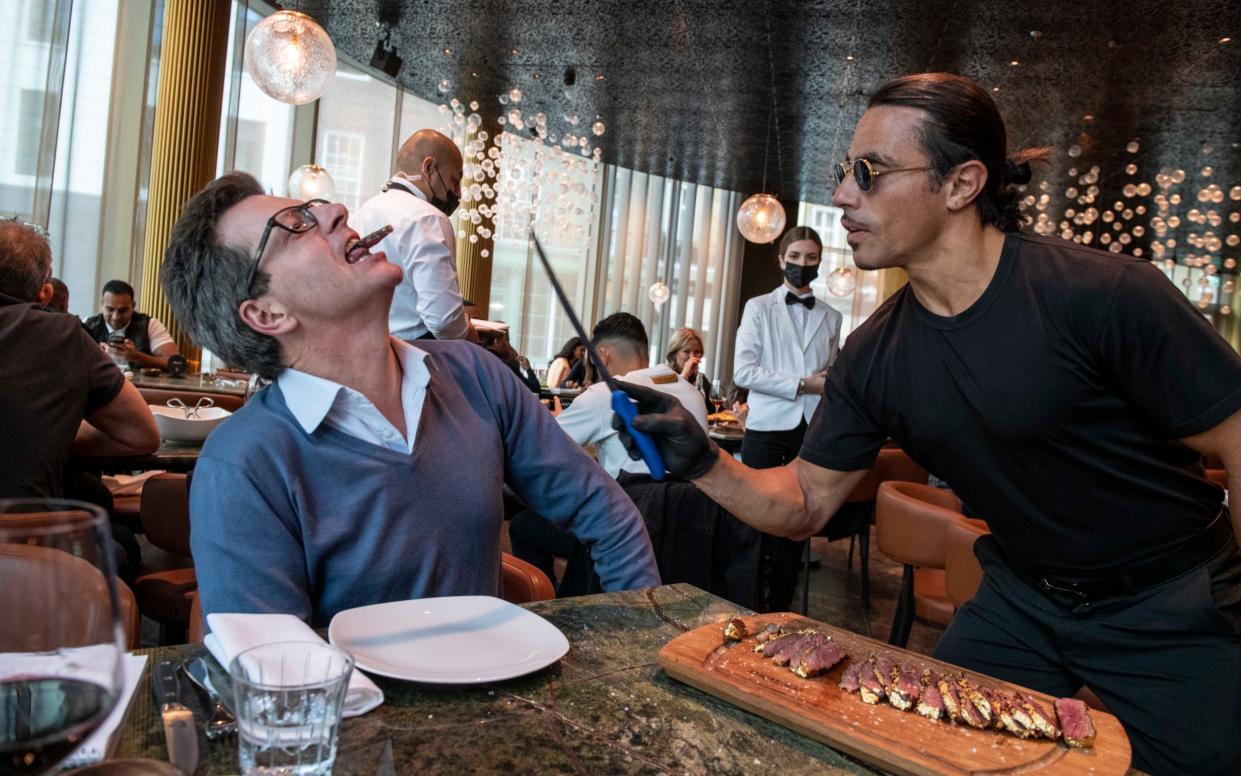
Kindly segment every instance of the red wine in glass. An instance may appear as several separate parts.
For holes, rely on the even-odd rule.
[[[0,680],[0,776],[24,776],[43,773],[59,763],[84,741],[103,722],[115,701],[108,689],[92,682],[53,676],[34,676]]]

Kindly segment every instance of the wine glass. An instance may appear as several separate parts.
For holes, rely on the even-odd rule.
[[[94,505],[74,501],[42,499],[0,500],[0,644],[0,776],[52,773],[109,716],[120,691],[124,644],[115,574],[115,551],[105,511]]]

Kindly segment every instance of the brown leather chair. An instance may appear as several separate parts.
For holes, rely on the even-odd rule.
[[[160,624],[160,644],[181,643],[186,639],[186,628],[190,620],[191,594],[197,587],[196,575],[193,565],[189,542],[190,529],[187,474],[156,474],[145,482],[142,493],[140,517],[144,532],[152,547],[144,555],[141,569],[134,583],[136,596],[142,612]]]
[[[96,608],[86,606],[87,597],[104,595],[104,575],[90,562],[58,549],[25,544],[0,543],[0,565],[3,581],[0,589],[0,643],[11,645],[22,643],[21,635],[39,634],[38,626],[13,613],[22,612],[30,614],[46,622],[46,618],[56,618],[71,626],[62,637],[67,645],[95,643],[110,636],[109,629]],[[138,648],[140,636],[140,619],[134,593],[118,578],[116,582],[126,649]],[[49,600],[54,596],[54,604],[34,612],[27,608],[32,601]],[[31,650],[55,648],[61,644],[41,644],[36,640],[27,642]],[[48,573],[55,566],[56,574]]]
[[[549,578],[539,569],[533,565],[507,553],[501,553],[501,576],[502,598],[510,603],[519,604],[555,599],[555,591]],[[198,595],[196,591],[190,594],[190,607],[188,627],[188,639],[190,643],[201,643],[204,637],[204,623]]]
[[[1227,478],[1227,471],[1223,469],[1207,468],[1205,472],[1207,479],[1226,488],[1228,487]]]
[[[211,398],[214,402],[214,406],[233,412],[237,411],[243,404],[243,397],[228,394],[186,390],[179,390],[152,388],[143,387],[138,389],[147,404],[164,406],[170,399],[179,398],[187,405],[192,407],[203,397]]]
[[[857,543],[861,570],[861,596],[863,607],[868,610],[870,605],[869,582],[869,564],[870,526],[875,520],[875,503],[878,488],[882,482],[893,480],[926,484],[929,475],[928,471],[915,462],[902,450],[893,445],[881,448],[874,464],[847,497],[841,509],[818,535],[828,536],[829,540],[849,535],[850,543],[846,569],[852,569],[855,539]],[[809,544],[803,562],[802,587],[802,613],[808,614],[809,560]],[[833,522],[841,520],[847,516],[849,524],[835,529]]]
[[[914,617],[936,625],[947,625],[955,611],[947,595],[945,578],[947,529],[950,524],[967,519],[960,512],[960,501],[949,491],[923,484],[892,481],[879,485],[876,502],[876,537],[880,550],[889,558],[904,565],[902,585],[889,642],[903,647],[907,642]]]

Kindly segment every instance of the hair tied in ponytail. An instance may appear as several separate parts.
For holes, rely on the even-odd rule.
[[[1003,184],[1022,185],[1028,183],[1032,177],[1031,165],[1028,161],[1016,162],[1011,158],[1005,160],[1005,170],[1003,178]]]

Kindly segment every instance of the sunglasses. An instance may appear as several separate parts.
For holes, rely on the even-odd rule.
[[[889,170],[877,170],[870,160],[863,158],[859,158],[852,161],[851,165],[846,162],[837,162],[833,164],[833,174],[837,185],[842,185],[847,177],[852,175],[860,191],[869,192],[874,184],[874,179],[881,175],[913,171],[924,171],[932,169],[928,166],[901,168]]]
[[[312,199],[300,205],[291,206],[278,211],[269,218],[252,260],[245,288],[250,289],[256,276],[265,247],[273,230],[278,228],[293,234],[305,233],[315,228],[319,223],[311,211],[316,206],[331,204],[325,199]]]

